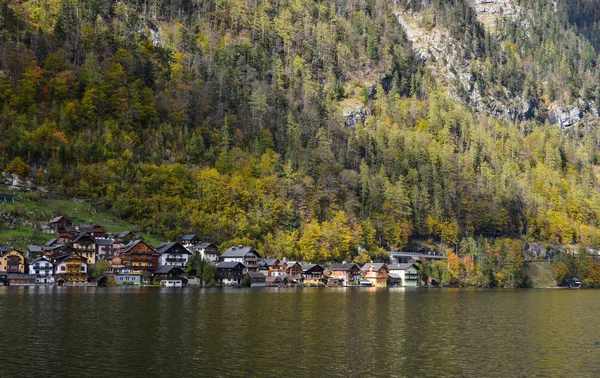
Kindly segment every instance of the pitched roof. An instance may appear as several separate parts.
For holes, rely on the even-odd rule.
[[[80,239],[84,237],[89,237],[95,244],[95,238],[87,232],[82,232],[74,239],[73,240],[74,243],[79,241]]]
[[[38,245],[28,245],[27,248],[29,252],[42,252],[43,250],[42,246]]]
[[[196,246],[196,249],[202,249],[207,248],[212,245],[216,248],[216,247],[213,243],[207,242],[203,242]]]
[[[30,265],[32,265],[39,261],[42,261],[47,262],[51,264],[54,264],[46,258],[42,257],[39,258],[31,262]]]
[[[367,263],[360,269],[363,271],[368,271],[370,266],[373,266],[374,270],[378,271],[379,270],[385,267],[387,267],[387,264],[383,263]]]
[[[244,257],[248,254],[252,252],[252,253],[256,254],[256,256],[260,257],[258,253],[251,247],[230,247],[226,252],[221,255],[221,257]]]
[[[388,267],[389,270],[405,270],[413,266],[418,270],[419,268],[415,264],[409,263],[406,263],[402,264],[390,264]]]
[[[167,253],[165,252],[173,253],[186,254],[190,254],[190,253],[187,249],[177,242],[162,242],[156,249],[156,251],[160,254]],[[176,250],[175,252],[171,251],[174,247]],[[178,247],[180,248],[175,248]]]
[[[147,245],[151,250],[153,248],[141,239],[134,239],[129,243],[122,247],[123,249],[122,253],[126,253],[139,243],[143,243]]]
[[[114,239],[108,238],[97,238],[95,239],[98,245],[102,245],[106,246],[111,245],[114,243]]]
[[[45,246],[50,246],[54,245],[57,241],[57,238],[53,238],[55,239],[52,239],[45,243]]]
[[[125,231],[121,232],[118,236],[119,238],[123,238],[130,234],[134,235],[135,237],[135,234],[133,232],[129,231]]]
[[[316,267],[320,267],[318,268],[324,269],[323,267],[318,264],[306,264],[302,266],[302,270],[305,272],[315,268]]]
[[[72,252],[71,252],[61,256],[56,257],[54,262],[55,264],[59,264],[71,257],[72,255],[76,255],[78,257],[84,262],[87,264],[87,260],[76,253]]]
[[[248,275],[252,278],[266,279],[266,277],[263,273],[259,272],[248,272]]]
[[[13,249],[12,247],[4,246],[0,246],[0,254],[1,254],[12,251]]]
[[[279,260],[277,259],[268,258],[263,260],[264,264],[269,267],[273,266],[279,263]]]
[[[58,216],[54,218],[48,223],[55,223],[59,221],[63,218],[67,219],[65,218],[67,217],[62,216]]]
[[[242,263],[238,262],[221,262],[215,265],[215,267],[218,269],[231,269],[236,268],[239,264],[243,269],[244,265]]]
[[[163,265],[154,272],[154,274],[166,274],[170,272],[174,269],[177,269],[182,271],[184,270],[180,267],[172,265]]]
[[[355,266],[359,269],[361,268],[356,264],[354,263],[333,263],[329,268],[329,270],[334,271],[347,271],[351,269]]]
[[[266,283],[273,283],[280,282],[287,279],[285,277],[277,276],[268,276],[270,277],[266,277]]]
[[[195,234],[186,234],[181,237],[181,240],[191,240],[195,237],[197,238],[199,237]]]

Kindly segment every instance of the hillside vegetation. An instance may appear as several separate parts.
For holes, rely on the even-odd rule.
[[[598,72],[596,46],[585,37],[594,35],[590,23],[569,12],[570,3],[561,0],[555,10],[545,1],[518,2],[534,21],[527,30],[509,22],[497,24],[495,35],[485,31],[468,1],[401,1],[218,0],[153,2],[65,0],[15,2],[0,0],[0,168],[28,178],[61,194],[89,199],[102,212],[138,224],[143,231],[170,239],[192,230],[219,244],[251,244],[267,255],[315,261],[378,258],[386,248],[403,248],[412,237],[434,238],[466,255],[465,236],[494,236],[598,248],[600,197],[598,193],[598,133],[594,127],[579,125],[566,133],[541,112],[512,121],[474,110],[467,98],[449,96],[417,58],[395,14],[400,5],[431,16],[431,27],[443,24],[463,47],[458,53],[482,63],[474,72],[481,93],[500,93],[546,104],[597,101]],[[489,255],[498,267],[522,253],[499,246]],[[355,127],[345,127],[344,104],[365,107]],[[492,250],[480,244],[469,251],[477,266],[479,254]],[[514,267],[504,269],[507,277],[513,277]]]

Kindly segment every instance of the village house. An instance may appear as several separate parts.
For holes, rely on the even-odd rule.
[[[119,243],[124,245],[129,243],[138,237],[137,235],[130,231],[124,231],[120,233],[113,239]]]
[[[204,242],[206,243],[201,243],[197,245],[186,246],[190,252],[194,255],[199,255],[204,260],[208,262],[215,262],[219,261],[220,256],[217,247],[212,243]]]
[[[302,266],[299,262],[295,261],[288,261],[285,268],[286,276],[288,280],[288,282],[293,283],[297,283],[301,281],[302,279],[302,272],[303,274]]]
[[[364,276],[364,279],[370,281],[372,284],[372,286],[379,287],[386,287],[388,278],[388,268],[387,264],[383,263],[367,263],[361,269]]]
[[[241,284],[245,269],[246,269],[244,265],[240,262],[236,261],[229,262],[221,262],[215,265],[216,271],[216,282],[222,285],[231,285],[240,286]]]
[[[29,266],[29,274],[35,275],[35,283],[40,284],[54,284],[54,264],[50,261],[44,257],[40,257],[32,262]]]
[[[287,278],[284,276],[270,276],[265,278],[265,285],[271,287],[283,287],[287,286]]]
[[[61,256],[54,260],[55,268],[55,283],[60,286],[67,285],[75,285],[87,283],[88,279],[88,268],[87,259],[73,252],[62,256]]]
[[[88,233],[95,238],[102,238],[106,237],[107,231],[107,229],[103,226],[99,224],[87,223],[89,224],[83,224],[79,226],[79,232],[82,233]]]
[[[114,256],[120,249],[124,245],[111,238],[95,238],[96,243],[97,247],[97,260],[105,260]]]
[[[163,266],[167,265],[172,266],[177,266],[185,268],[188,262],[189,257],[190,253],[186,248],[179,243],[175,242],[164,242],[157,247],[156,250],[159,255],[159,266]]]
[[[287,264],[277,259],[264,259],[263,262],[263,269],[267,271],[266,272],[267,276],[286,276],[285,269],[287,265]]]
[[[0,247],[0,271],[8,273],[25,273],[25,258],[23,254],[15,249],[10,247]]]
[[[71,226],[72,224],[70,220],[64,216],[58,216],[54,218],[48,223],[48,227],[49,233],[58,233],[59,229],[63,228],[66,226]]]
[[[150,246],[144,241],[140,239],[136,239],[121,248],[120,254],[123,264],[126,268],[124,273],[142,276],[142,281],[147,282],[151,279],[152,273],[158,269],[158,264],[159,254]]]
[[[253,287],[262,287],[266,286],[266,275],[261,272],[249,272],[250,286]]]
[[[94,265],[96,262],[96,252],[97,244],[95,238],[88,232],[84,232],[80,234],[70,243],[73,250],[80,256],[86,258],[87,265]]]
[[[43,256],[44,254],[44,250],[42,246],[40,245],[28,245],[27,248],[26,258],[30,260],[35,260]]]
[[[184,271],[180,266],[168,265],[163,265],[153,273],[153,281],[158,283],[162,286],[171,287],[182,287],[187,284],[187,280],[184,276]]]
[[[304,284],[311,285],[315,285],[322,284],[324,277],[323,272],[324,274],[324,269],[321,265],[317,264],[306,264],[302,266],[302,279]]]
[[[388,286],[395,286],[414,287],[418,286],[418,268],[415,264],[409,263],[404,264],[393,264],[389,265],[389,275]]]
[[[221,255],[220,260],[223,262],[239,262],[243,264],[246,269],[245,273],[248,272],[254,272],[258,271],[258,260],[260,257],[258,253],[251,247],[247,247],[239,246],[229,248],[226,252]]]
[[[36,276],[31,274],[19,273],[7,273],[7,277],[9,284],[9,285],[16,286],[27,285],[27,286],[36,284]]]
[[[200,238],[195,234],[186,234],[181,237],[180,243],[185,246],[192,246],[200,244]]]
[[[340,281],[342,286],[349,286],[355,284],[357,277],[359,277],[361,273],[361,268],[357,264],[353,263],[336,263],[338,264],[333,264],[328,268],[331,272],[331,277]]]

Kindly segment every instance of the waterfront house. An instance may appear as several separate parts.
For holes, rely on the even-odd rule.
[[[49,229],[51,233],[58,233],[59,229],[63,228],[66,226],[71,226],[72,224],[70,220],[64,216],[58,216],[54,218],[48,223],[48,229]]]
[[[266,269],[267,276],[285,276],[286,274],[285,269],[287,264],[277,259],[265,259],[263,260],[264,266],[263,264],[265,271]]]
[[[361,268],[357,264],[353,263],[338,263],[330,265],[329,269],[331,272],[331,278],[337,279],[341,281],[342,286],[348,286],[355,283],[357,278],[361,273]]]
[[[223,262],[238,262],[242,263],[245,267],[247,272],[254,272],[258,271],[258,260],[260,257],[258,253],[251,247],[247,247],[240,246],[229,248],[226,252],[221,255],[220,260]]]
[[[266,286],[275,287],[283,287],[287,285],[287,278],[284,276],[270,276],[265,278],[265,284]]]
[[[238,286],[241,285],[242,279],[246,268],[241,262],[235,261],[229,262],[221,262],[215,265],[216,271],[216,282],[222,285],[234,285]]]
[[[25,258],[23,254],[15,249],[10,247],[0,247],[0,271],[8,273],[25,273]]]
[[[206,242],[196,245],[186,246],[190,252],[194,255],[199,255],[204,260],[208,262],[215,262],[219,261],[220,256],[217,247],[213,243]]]
[[[389,272],[387,264],[383,263],[367,263],[361,269],[365,279],[371,282],[373,287],[386,287],[388,278],[388,272]]]
[[[35,275],[35,283],[42,284],[54,284],[54,264],[50,261],[44,257],[40,257],[32,262],[29,266],[29,274]]]
[[[186,248],[179,243],[175,242],[164,242],[157,247],[156,250],[159,255],[159,266],[169,265],[172,266],[177,266],[185,268],[188,262],[189,257],[190,253]]]
[[[188,280],[184,277],[184,273],[183,269],[179,266],[171,265],[163,265],[154,272],[153,277],[153,281],[158,283],[162,286],[171,287],[184,287]]]
[[[185,246],[192,246],[200,244],[200,238],[195,234],[186,234],[181,237],[180,243]]]
[[[302,266],[299,262],[295,261],[289,261],[285,263],[286,265],[285,269],[286,275],[287,279],[288,277],[288,282],[294,282],[296,283],[301,281],[302,277],[303,269],[302,271]]]
[[[82,257],[86,258],[87,265],[94,265],[96,262],[96,246],[97,244],[95,238],[88,232],[84,232],[80,234],[70,243],[73,250]]]
[[[9,284],[10,285],[14,286],[25,285],[35,285],[36,283],[36,275],[31,274],[19,273],[7,273],[7,277]]]
[[[142,280],[146,282],[150,279],[152,273],[158,269],[159,254],[149,245],[144,241],[140,239],[136,239],[121,248],[120,254],[123,264],[129,272],[131,274],[137,274],[142,275]]]
[[[59,257],[54,260],[55,268],[55,282],[60,286],[68,284],[73,285],[87,283],[88,279],[88,268],[87,259],[73,252]]]
[[[249,272],[250,286],[253,287],[262,287],[266,286],[266,275],[261,272]]]
[[[313,284],[317,285],[323,283],[323,277],[324,269],[321,265],[317,264],[306,264],[302,266],[302,271],[301,275],[304,284]]]
[[[388,286],[397,286],[414,287],[418,286],[418,268],[415,264],[407,263],[405,264],[393,264],[389,265],[389,273]]]

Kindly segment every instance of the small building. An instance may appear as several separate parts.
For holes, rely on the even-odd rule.
[[[44,254],[44,250],[42,246],[40,245],[28,245],[27,248],[26,258],[30,260],[35,260],[43,256]]]
[[[50,229],[52,233],[58,233],[59,229],[63,228],[66,226],[71,226],[72,224],[70,220],[67,217],[63,216],[58,216],[54,218],[48,223],[48,228]]]
[[[258,271],[258,260],[260,256],[253,247],[247,247],[239,246],[229,248],[226,252],[221,255],[220,260],[223,262],[238,262],[242,263],[245,267],[247,272],[254,272]]]
[[[332,264],[329,268],[331,272],[331,277],[340,280],[343,286],[349,286],[357,283],[357,279],[361,273],[361,268],[357,264],[353,263],[340,263],[336,264]]]
[[[282,263],[280,260],[276,259],[264,259],[263,261],[264,265],[263,266],[267,273],[267,276],[285,276],[286,274],[285,270],[286,266],[285,262]]]
[[[241,262],[234,261],[230,262],[223,262],[216,264],[215,269],[216,267],[216,282],[222,285],[231,285],[240,286],[242,281],[243,276],[246,269],[244,265]]]
[[[79,226],[79,232],[82,233],[88,233],[95,238],[105,238],[107,233],[107,229],[103,226],[100,224],[89,223],[87,224],[83,224]]]
[[[108,280],[107,276],[103,275],[93,279],[90,283],[91,286],[108,286]]]
[[[29,266],[29,274],[36,275],[35,283],[40,284],[54,284],[54,264],[50,261],[44,257],[40,257],[32,262]]]
[[[127,270],[126,269],[118,273],[117,273],[113,275],[115,282],[116,285],[141,285],[142,281],[142,275],[137,273],[131,273]]]
[[[184,271],[180,266],[170,265],[163,265],[153,273],[153,281],[158,283],[162,286],[171,287],[184,287],[187,280],[184,276]]]
[[[197,245],[186,246],[190,252],[194,255],[199,255],[204,260],[208,262],[215,262],[219,261],[220,253],[219,255],[218,249],[213,243],[205,242]]]
[[[124,231],[120,233],[114,238],[114,239],[121,244],[126,244],[130,243],[134,239],[138,238],[137,235],[130,231]]]
[[[116,255],[122,246],[121,243],[112,238],[95,238],[96,243],[97,247],[97,255],[96,260],[106,260]]]
[[[265,286],[272,287],[283,287],[287,286],[287,278],[284,276],[267,276],[265,280]]]
[[[136,239],[121,248],[120,253],[120,257],[125,268],[130,271],[130,274],[141,275],[144,282],[148,282],[153,274],[158,268],[159,254],[149,245],[144,241],[140,239]]]
[[[189,256],[191,254],[184,246],[179,243],[175,242],[164,242],[157,247],[156,251],[159,255],[159,266],[178,266],[182,268],[185,268],[188,262]]]
[[[289,282],[293,283],[297,283],[301,281],[302,279],[302,272],[303,274],[302,266],[299,262],[295,261],[288,261],[290,262],[286,262],[285,273],[286,271],[286,276]]]
[[[200,238],[195,234],[186,234],[182,236],[180,241],[182,245],[187,246],[192,246],[200,244]]]
[[[36,275],[32,274],[16,273],[7,273],[7,278],[10,286],[18,286],[35,285],[36,283]]]
[[[23,254],[15,249],[10,247],[0,247],[0,271],[10,273],[25,273],[25,258]]]
[[[365,279],[371,282],[373,286],[378,287],[387,287],[388,274],[389,270],[387,264],[383,263],[367,263],[361,269]]]
[[[389,265],[389,273],[388,286],[395,286],[414,287],[418,286],[419,277],[418,272],[419,268],[415,264],[408,263],[404,264],[393,264]]]
[[[324,274],[324,269],[321,265],[317,264],[306,264],[302,266],[302,277],[303,283],[308,285],[315,284],[313,285],[323,284]]]
[[[88,282],[88,268],[87,259],[74,252],[59,257],[54,260],[55,268],[55,283],[60,286],[67,285],[80,285]]]
[[[266,286],[266,275],[261,272],[250,272],[248,273],[250,280],[250,286],[253,287],[262,287]]]

